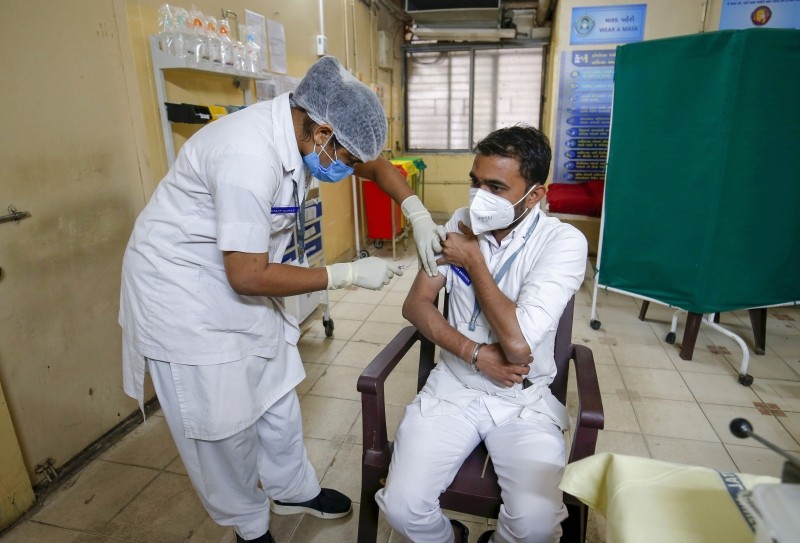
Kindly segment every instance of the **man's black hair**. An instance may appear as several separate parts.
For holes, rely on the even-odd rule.
[[[526,189],[537,183],[545,184],[549,170],[551,159],[551,150],[548,138],[539,130],[529,125],[518,124],[513,126],[499,129],[491,133],[477,143],[473,149],[473,153],[488,156],[498,155],[517,159],[520,164],[520,174],[526,181]]]

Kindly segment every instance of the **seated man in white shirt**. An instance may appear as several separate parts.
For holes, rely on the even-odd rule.
[[[551,395],[548,386],[555,376],[554,345],[556,327],[566,305],[583,281],[588,243],[578,230],[540,212],[551,155],[548,139],[535,128],[520,125],[495,131],[476,145],[470,185],[470,207],[457,210],[446,225],[447,234],[439,264],[441,273],[432,277],[419,272],[404,304],[403,315],[441,349],[441,360],[414,401],[408,406],[396,434],[395,446],[386,486],[375,496],[393,529],[413,543],[467,543],[467,527],[443,515],[438,500],[465,459],[481,440],[486,444],[499,479],[503,499],[496,530],[483,533],[478,542],[554,542],[562,536],[560,524],[567,514],[558,485],[565,465],[565,445],[562,432],[569,423],[566,408]],[[443,285],[449,293],[449,316],[446,320],[432,302]]]

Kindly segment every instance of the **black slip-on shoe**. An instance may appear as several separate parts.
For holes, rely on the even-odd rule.
[[[454,519],[450,519],[450,522],[453,527],[454,531],[458,532],[460,530],[461,535],[460,539],[460,543],[468,543],[469,529],[462,523]]]
[[[268,530],[265,534],[255,539],[247,540],[243,539],[237,532],[236,539],[237,543],[275,543],[275,541]]]
[[[298,503],[291,503],[274,500],[271,505],[271,511],[276,514],[281,515],[290,515],[303,513],[310,514],[316,517],[324,519],[334,519],[346,516],[352,511],[352,502],[347,496],[333,489],[322,488],[319,494],[314,498],[306,502]]]
[[[489,543],[495,531],[493,530],[490,530],[483,532],[479,538],[478,537],[477,543]]]

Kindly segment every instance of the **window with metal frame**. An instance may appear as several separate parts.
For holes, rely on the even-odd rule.
[[[473,46],[447,50],[406,51],[406,149],[417,151],[469,151],[474,143],[495,129],[521,123],[539,127],[540,123],[541,90],[544,59],[544,47],[489,48]]]

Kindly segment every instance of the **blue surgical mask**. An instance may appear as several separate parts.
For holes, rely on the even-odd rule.
[[[326,143],[321,148],[320,154],[315,152],[317,144],[315,143],[313,152],[303,157],[303,162],[313,177],[325,182],[337,182],[348,177],[354,173],[354,169],[346,165],[336,157],[336,149],[334,141],[334,158],[330,157],[325,150]],[[333,161],[327,168],[322,166],[320,162],[320,156],[323,152]]]

